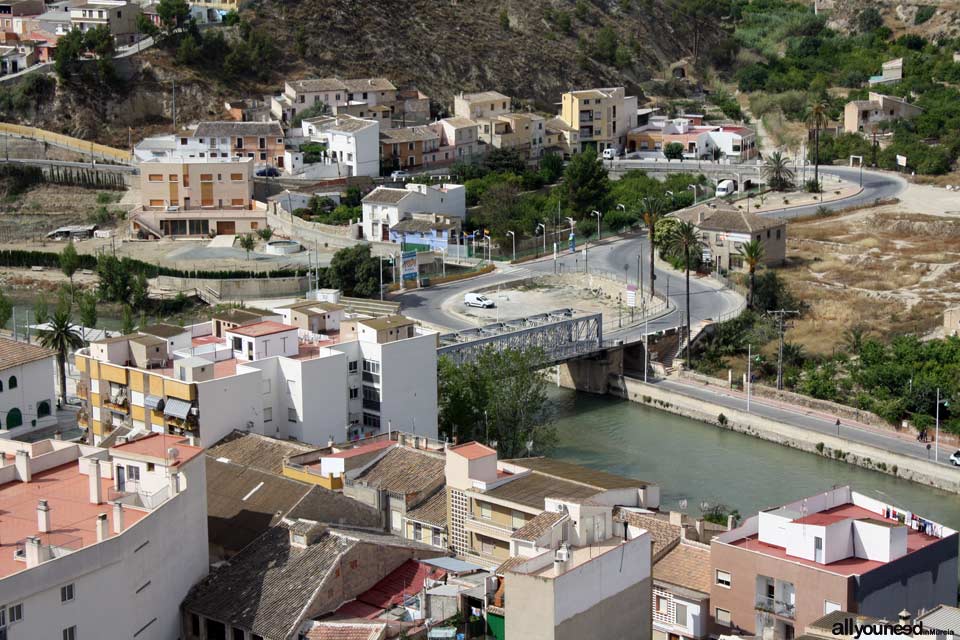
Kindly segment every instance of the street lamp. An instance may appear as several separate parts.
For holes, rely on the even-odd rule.
[[[697,204],[698,186],[699,185],[693,184],[689,185],[688,184],[688,189],[692,189],[694,193],[694,205]]]
[[[515,240],[515,235],[514,231],[506,231],[506,235],[510,236],[512,241],[512,261],[514,262],[516,261]]]
[[[601,235],[601,223],[602,213],[596,210],[591,211],[591,215],[596,217],[597,219],[598,240],[600,240],[602,236]]]
[[[571,232],[572,234],[575,230],[575,220],[571,217],[566,217],[566,219],[569,223]]]
[[[544,223],[538,223],[534,234],[542,228],[543,230],[543,248],[544,256],[546,253],[546,228]]]

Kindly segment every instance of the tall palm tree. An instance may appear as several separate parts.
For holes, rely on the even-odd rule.
[[[772,190],[782,191],[791,187],[794,180],[794,172],[789,166],[789,159],[783,155],[780,151],[774,151],[767,159],[765,164],[762,169],[763,176]]]
[[[650,292],[651,298],[655,293],[655,253],[656,247],[655,232],[657,222],[664,217],[667,212],[667,202],[661,197],[656,196],[652,197],[643,197],[642,204],[643,209],[642,218],[648,230],[648,234],[650,241],[650,257],[649,262]]]
[[[763,244],[759,241],[754,239],[740,246],[739,252],[748,267],[750,280],[749,301],[749,305],[752,309],[754,303],[755,277],[757,267],[762,261],[765,253]]]
[[[60,385],[61,406],[66,404],[66,359],[69,351],[81,348],[84,344],[82,337],[71,320],[69,309],[59,308],[53,313],[48,322],[49,329],[40,331],[39,338],[42,345],[57,352],[57,362]]]
[[[807,121],[808,125],[813,125],[815,132],[815,155],[814,159],[815,171],[814,179],[819,186],[818,165],[819,167],[819,133],[821,129],[825,128],[829,121],[829,106],[827,102],[823,100],[816,100],[811,106],[808,113]]]
[[[686,291],[686,323],[687,345],[687,362],[691,362],[691,351],[690,347],[691,329],[690,284],[690,268],[692,259],[703,245],[698,228],[691,222],[681,221],[670,232],[665,241],[667,251],[676,255],[683,255],[685,267]]]

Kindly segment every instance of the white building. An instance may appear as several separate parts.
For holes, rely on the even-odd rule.
[[[106,449],[52,440],[29,443],[0,441],[3,464],[0,468],[0,509],[4,513],[0,557],[0,636],[14,638],[128,638],[166,640],[180,636],[180,604],[192,586],[209,571],[204,451],[175,436],[153,435]]]
[[[427,213],[438,214],[457,219],[462,222],[466,216],[465,187],[457,184],[427,185],[408,182],[403,189],[383,187],[379,187],[362,199],[363,231],[365,239],[389,241],[389,229],[401,221],[412,217],[414,213]]]
[[[93,343],[77,355],[84,420],[98,442],[120,428],[134,433],[154,431],[197,436],[205,446],[217,442],[236,428],[283,439],[290,438],[319,445],[378,433],[391,427],[436,438],[437,428],[436,333],[421,330],[413,321],[399,316],[361,319],[336,312],[324,322],[322,334],[310,330],[311,309],[284,307],[271,319],[249,318],[216,327],[217,320],[182,329],[190,347],[170,350],[171,341],[179,342],[182,337],[130,335]],[[275,321],[285,312],[301,327]]]
[[[330,166],[331,177],[367,176],[378,177],[380,170],[379,124],[376,120],[364,119],[346,115],[325,116],[304,120],[301,125],[304,138],[325,145],[323,164]]]
[[[0,438],[10,438],[37,428],[50,426],[56,423],[55,408],[56,399],[55,384],[56,376],[55,353],[47,349],[26,343],[0,338]]]
[[[283,94],[271,97],[271,112],[274,117],[291,122],[299,112],[323,104],[332,109],[354,103],[358,104],[362,103],[371,107],[397,102],[397,89],[387,78],[367,78],[342,80],[337,78],[314,78],[286,82]]]

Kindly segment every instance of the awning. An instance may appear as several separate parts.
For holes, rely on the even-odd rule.
[[[164,415],[171,416],[185,420],[191,408],[191,403],[180,399],[170,398],[165,402]]]
[[[144,398],[144,403],[145,407],[155,410],[162,411],[164,407],[164,400],[162,397],[150,395],[146,395]]]

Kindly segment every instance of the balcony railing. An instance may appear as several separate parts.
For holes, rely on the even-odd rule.
[[[466,528],[478,533],[495,537],[508,539],[513,535],[514,531],[512,528],[503,526],[489,520],[469,514],[465,516],[465,524]]]
[[[380,375],[366,371],[362,372],[362,380],[366,382],[370,382],[376,384],[380,384]]]
[[[107,502],[114,502],[123,504],[127,506],[150,510],[154,509],[167,499],[169,490],[167,486],[162,487],[152,492],[148,492],[144,491],[139,482],[134,480],[127,480],[122,489],[112,488],[108,489],[107,498]]]
[[[757,596],[755,609],[775,614],[775,615],[792,619],[795,617],[795,605],[789,603],[765,596]]]

